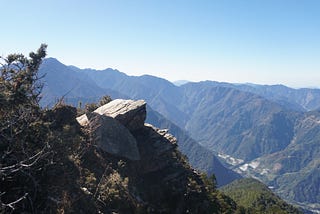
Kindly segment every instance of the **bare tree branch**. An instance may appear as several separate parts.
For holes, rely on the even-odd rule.
[[[8,203],[2,203],[1,201],[1,206],[4,207],[8,207],[12,209],[13,210],[15,210],[15,207],[14,206],[18,203],[23,200],[27,197],[28,193],[25,193],[23,196],[12,202]]]

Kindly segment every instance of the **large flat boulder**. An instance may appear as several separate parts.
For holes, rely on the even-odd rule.
[[[144,126],[144,122],[146,118],[146,102],[143,100],[130,100],[116,99],[100,107],[94,111],[96,113],[114,118],[126,127],[131,131],[134,131],[139,129],[143,127]]]
[[[91,113],[85,114],[77,118],[78,123],[82,126],[88,127],[96,144],[106,152],[133,160],[140,160],[140,155],[136,140],[131,132],[135,131],[144,127],[144,122],[146,118],[146,102],[142,100],[136,100],[138,101],[130,100],[116,99],[100,107]]]
[[[140,160],[140,156],[139,151],[137,146],[137,142],[133,135],[132,135],[128,129],[115,119],[111,117],[103,115],[100,115],[96,113],[92,113],[87,115],[88,121],[88,127],[95,143],[103,150],[111,154],[126,158],[132,160]]]

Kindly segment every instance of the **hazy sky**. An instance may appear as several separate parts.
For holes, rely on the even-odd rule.
[[[77,66],[81,68],[87,67],[101,69],[111,67],[131,75],[151,74],[171,80],[186,79],[196,81],[208,79],[217,81],[238,82],[249,82],[263,84],[284,84],[295,87],[309,86],[320,87],[320,0],[173,0],[68,0],[0,0],[0,18],[1,22],[0,41],[0,52],[2,56],[14,52],[27,53],[37,49],[41,43],[48,43],[48,56],[56,58],[65,64]]]

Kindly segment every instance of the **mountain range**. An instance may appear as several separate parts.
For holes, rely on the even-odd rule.
[[[164,79],[148,75],[138,76],[130,76],[113,69],[98,70],[88,69],[82,69],[72,66],[65,66],[52,57],[44,61],[40,69],[40,74],[44,75],[45,86],[43,92],[42,106],[49,106],[54,104],[53,100],[58,100],[62,98],[75,105],[96,101],[102,96],[107,94],[114,98],[145,99],[149,105],[147,122],[162,128],[169,128],[169,132],[177,136],[180,149],[189,159],[193,166],[210,173],[215,172],[219,184],[224,185],[240,177],[230,169],[244,176],[249,176],[257,178],[265,183],[284,199],[310,210],[320,210],[320,172],[320,152],[319,148],[320,130],[320,89],[294,89],[281,85],[270,86],[249,84],[235,84],[206,81],[195,83],[191,82],[178,86]]]
[[[108,69],[100,72],[108,74],[99,78],[99,71],[88,69],[81,70],[73,66],[66,66],[53,58],[49,58],[44,61],[39,71],[40,75],[44,76],[44,80],[43,97],[41,101],[42,106],[49,106],[53,105],[55,101],[59,100],[63,97],[65,101],[76,106],[80,103],[88,103],[98,101],[102,96],[107,94],[113,98],[128,98],[139,99],[139,93],[143,93],[144,91],[140,90],[137,96],[130,96],[116,90],[101,87],[92,80],[89,76],[90,72],[97,72],[97,78],[93,78],[102,85],[104,81],[108,85],[126,88],[125,86],[131,84],[133,88],[135,83],[126,80],[128,76],[116,70]],[[213,152],[205,148],[191,138],[187,132],[167,119],[161,114],[148,106],[148,112],[146,122],[154,125],[160,128],[166,128],[177,137],[180,151],[187,156],[192,166],[211,175],[211,174],[215,173],[219,187],[241,177],[239,174],[223,166]],[[157,78],[157,84],[164,83],[162,87],[166,87],[167,81]],[[152,80],[155,77],[149,76],[145,76],[141,79],[148,79]],[[168,112],[172,112],[171,108],[164,104],[163,107],[168,109]],[[137,86],[146,90],[146,86]],[[150,101],[151,95],[148,99],[144,98],[146,101]],[[175,87],[171,82],[169,85]],[[158,101],[153,98],[154,103]],[[89,87],[89,92],[85,90]],[[155,89],[152,93],[156,93]]]

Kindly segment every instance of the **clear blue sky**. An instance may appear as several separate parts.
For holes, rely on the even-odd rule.
[[[0,0],[1,13],[0,52],[2,56],[14,52],[27,53],[38,48],[41,43],[48,43],[48,56],[56,58],[65,64],[77,66],[81,68],[87,67],[101,69],[109,67],[117,69],[130,75],[152,74],[171,80],[186,79],[196,81],[208,79],[217,81],[238,82],[248,82],[264,84],[284,84],[295,87],[311,86],[320,87],[320,0],[161,0],[42,0]]]

